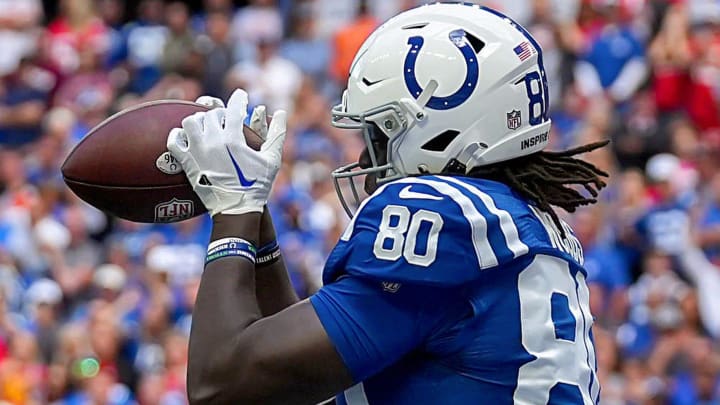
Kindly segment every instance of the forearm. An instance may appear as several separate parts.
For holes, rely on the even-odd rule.
[[[637,89],[642,83],[647,75],[647,66],[645,62],[642,58],[638,57],[628,62],[612,85],[610,86],[609,91],[613,98],[618,101],[624,101],[634,94]]]
[[[272,315],[293,304],[299,301],[291,282],[282,255],[278,260],[266,265],[259,264],[256,266],[255,283],[255,290],[258,303],[263,317]],[[276,240],[276,234],[271,216],[266,206],[266,208],[261,220],[260,246],[264,246],[271,243]]]
[[[44,104],[41,102],[27,102],[20,105],[0,109],[0,125],[6,126],[23,127],[29,127],[36,126],[41,121],[44,110]]]
[[[698,241],[699,246],[703,248],[711,247],[714,245],[720,244],[720,227],[713,227],[713,228],[702,230],[697,231],[697,235],[699,236]]]
[[[244,355],[236,343],[247,327],[262,317],[255,293],[254,263],[244,257],[232,256],[212,261],[206,265],[202,278],[193,314],[193,320],[189,347],[188,392],[192,403],[227,403],[228,385],[233,382],[230,377],[233,368],[241,371]],[[257,245],[260,214],[252,213],[234,216],[216,215],[213,219],[214,223],[211,241],[230,237],[241,238]]]
[[[282,310],[299,301],[291,282],[282,256],[278,261],[270,265],[264,267],[257,270],[256,277],[256,297],[263,317],[272,315]]]
[[[708,260],[702,251],[695,246],[691,245],[684,248],[679,258],[680,260],[681,269],[697,288],[699,311],[700,317],[705,327],[712,336],[716,337],[720,337],[720,314],[717,310],[720,306],[720,296],[717,295],[720,290],[720,270]]]
[[[599,76],[594,66],[588,62],[584,61],[580,61],[575,64],[574,70],[575,82],[580,92],[583,96],[590,97],[602,94],[603,90],[602,84]]]

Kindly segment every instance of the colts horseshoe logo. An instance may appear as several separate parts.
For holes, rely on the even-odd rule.
[[[465,102],[470,96],[476,87],[479,75],[479,69],[477,58],[471,45],[467,40],[465,31],[461,29],[450,32],[449,38],[459,50],[463,56],[466,64],[466,76],[461,87],[451,95],[444,97],[438,97],[432,96],[427,104],[428,108],[436,110],[445,110],[454,108]],[[416,100],[423,91],[417,80],[415,73],[415,66],[420,50],[423,46],[425,40],[420,36],[414,36],[408,39],[408,43],[411,47],[405,59],[404,66],[404,76],[406,87]]]

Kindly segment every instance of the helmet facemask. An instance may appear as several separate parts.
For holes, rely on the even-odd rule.
[[[347,112],[347,90],[343,95],[342,103],[332,108],[332,125],[337,128],[360,130],[366,147],[370,165],[366,167],[359,162],[343,166],[332,172],[333,179],[338,196],[343,207],[348,215],[352,218],[362,199],[359,194],[354,179],[359,176],[366,176],[365,191],[370,195],[378,187],[384,184],[407,176],[400,166],[394,163],[393,152],[407,134],[413,124],[426,118],[424,107],[437,89],[439,84],[434,80],[430,80],[425,90],[415,99],[404,98],[355,114]],[[347,179],[349,183],[349,192],[352,196],[351,204],[348,203],[347,193],[340,184],[340,179]],[[372,176],[369,185],[367,176]]]
[[[344,103],[333,107],[333,126],[339,128],[360,130],[366,147],[358,162],[342,166],[332,172],[334,184],[341,203],[346,212],[351,218],[362,200],[356,186],[355,179],[359,176],[365,176],[365,190],[366,194],[372,194],[379,185],[404,177],[399,169],[392,164],[392,144],[401,138],[407,132],[408,126],[407,121],[404,117],[402,106],[398,103],[392,103],[358,114],[346,113]],[[340,182],[344,179],[348,180],[349,187],[344,188]]]

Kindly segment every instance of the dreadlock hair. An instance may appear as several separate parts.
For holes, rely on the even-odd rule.
[[[585,161],[574,156],[598,149],[607,145],[610,141],[602,141],[585,145],[561,152],[547,152],[543,151],[518,158],[485,166],[476,167],[470,170],[468,176],[494,180],[509,185],[518,193],[532,201],[542,210],[548,213],[564,238],[566,234],[559,218],[552,206],[560,207],[569,212],[574,212],[578,207],[595,203],[600,190],[605,187],[607,183],[600,177],[609,177],[608,173]],[[571,185],[581,185],[591,196],[587,196]]]

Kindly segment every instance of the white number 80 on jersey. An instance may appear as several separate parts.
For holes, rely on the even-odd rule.
[[[383,215],[373,247],[373,252],[378,259],[394,261],[402,257],[410,264],[425,267],[431,265],[436,259],[439,235],[443,225],[443,218],[436,212],[420,209],[412,215],[406,206],[389,205],[383,209]],[[418,235],[423,222],[429,222],[430,228],[423,253],[417,253]]]

